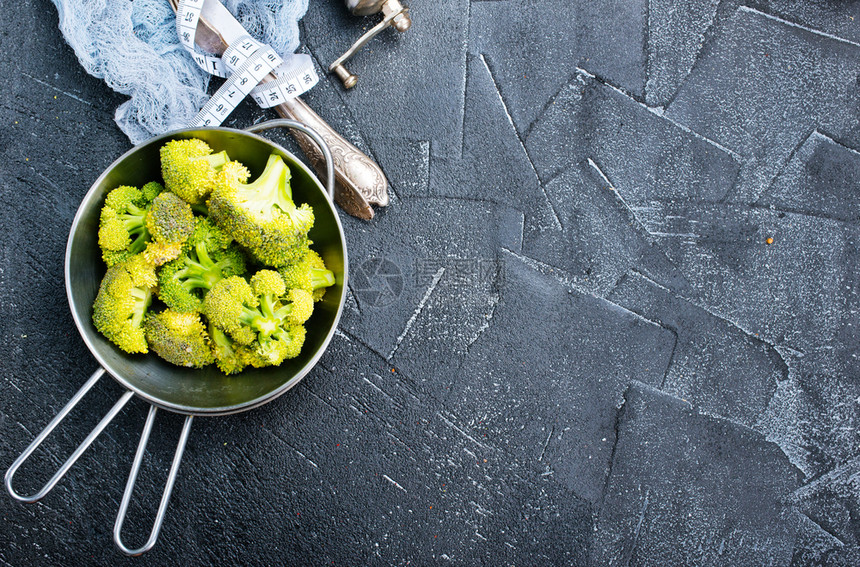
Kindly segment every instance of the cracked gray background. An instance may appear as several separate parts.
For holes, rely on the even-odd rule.
[[[343,217],[353,267],[351,289],[339,331],[318,366],[289,394],[244,415],[196,420],[160,541],[144,559],[128,560],[113,549],[110,533],[147,406],[133,402],[46,499],[28,507],[0,497],[0,565],[238,564],[283,565],[860,566],[860,376],[857,372],[860,240],[860,2],[756,0],[443,0],[412,3],[413,28],[403,35],[385,32],[349,63],[360,83],[347,93],[327,74],[305,100],[381,166],[391,182],[391,205],[369,222]],[[130,145],[111,120],[123,98],[83,72],[60,35],[53,6],[43,0],[6,7],[0,28],[2,192],[0,196],[0,468],[5,469],[96,368],[70,317],[63,285],[64,244],[78,203],[96,177]],[[23,492],[41,485],[121,393],[106,379],[17,477]],[[126,527],[126,542],[143,542],[148,532],[182,418],[161,414]],[[303,47],[320,66],[329,62],[372,23],[349,15],[339,1],[314,0],[302,23]],[[241,127],[274,116],[245,103],[226,124]]]

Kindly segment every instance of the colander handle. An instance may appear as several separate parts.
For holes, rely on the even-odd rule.
[[[109,411],[63,464],[49,481],[36,493],[30,496],[20,495],[12,486],[13,478],[18,469],[30,456],[98,381],[105,372],[104,368],[99,368],[78,391],[66,405],[40,433],[13,463],[5,474],[5,486],[10,495],[16,500],[27,503],[34,503],[47,495],[120,411],[134,394],[129,390],[123,394]]]
[[[298,130],[312,139],[320,149],[324,157],[326,166],[326,190],[330,200],[333,204],[335,193],[335,167],[331,152],[323,137],[313,129],[299,122],[288,119],[275,119],[253,125],[244,130],[254,133],[270,129],[282,127]]]
[[[157,410],[156,406],[150,406],[148,414],[125,489],[113,530],[113,536],[116,546],[125,554],[131,556],[138,556],[150,550],[156,543],[164,518],[190,431],[193,416],[186,416],[159,506],[153,527],[147,540],[144,545],[136,549],[130,549],[122,542],[121,531],[143,458],[148,440],[153,427]]]

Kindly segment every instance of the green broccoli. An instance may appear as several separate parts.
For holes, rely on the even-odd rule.
[[[220,329],[210,323],[209,326],[209,333],[214,360],[219,369],[226,374],[235,374],[240,372],[249,365],[250,353],[249,348],[234,341]]]
[[[242,172],[247,170],[234,162],[227,163],[216,176],[216,182],[208,203],[210,217],[258,260],[265,265],[279,267],[299,261],[307,253],[309,244],[308,233],[314,223],[314,213],[307,203],[297,207],[292,199],[289,168],[280,156],[271,154],[263,172],[253,183],[247,184],[242,180]]]
[[[237,343],[251,347],[256,356],[250,361],[254,366],[277,365],[286,359],[297,356],[305,335],[302,325],[311,315],[313,308],[313,296],[306,291],[298,289],[287,290],[283,280],[277,272],[272,270],[260,270],[250,279],[250,284],[238,276],[226,278],[216,283],[205,297],[203,303],[203,311],[212,325],[222,330]]]
[[[230,160],[225,150],[214,154],[211,147],[205,142],[199,139],[170,140],[160,150],[162,172],[166,188],[176,194],[190,204],[197,204],[202,203],[213,189],[215,176],[220,168]],[[246,169],[244,180],[248,177]]]
[[[147,183],[141,188],[141,192],[144,198],[147,202],[152,202],[160,193],[164,191],[164,187],[159,183],[155,181]]]
[[[244,348],[244,359],[247,365],[257,368],[280,365],[283,361],[297,357],[302,349],[306,335],[306,328],[302,325],[290,325],[288,331],[288,338],[275,339],[262,344],[255,343],[251,346]]]
[[[143,251],[150,239],[150,234],[146,225],[146,218],[150,202],[146,198],[142,191],[132,186],[120,186],[109,192],[101,211],[98,236],[98,240],[104,260],[108,266],[112,266],[125,260]]]
[[[109,268],[103,279],[93,306],[93,323],[99,332],[125,352],[134,353],[147,353],[148,349],[142,323],[152,300],[152,294],[157,282],[154,267],[146,261],[142,254],[138,254]]]
[[[212,154],[212,148],[202,140],[193,138],[188,140],[172,140],[161,147],[161,173],[168,191],[172,191],[190,204],[194,205],[204,202],[214,188],[215,178],[218,172],[230,159],[225,151]],[[245,169],[244,180],[248,180],[249,170]]]
[[[160,312],[149,314],[145,320],[144,325],[145,334],[148,345],[156,354],[171,364],[187,367],[201,368],[213,362],[214,358],[209,342],[209,337],[198,313],[181,313],[168,309]]]
[[[152,201],[146,220],[146,225],[153,238],[160,241],[174,243],[183,243],[193,231],[195,224],[194,217],[191,206],[172,192],[166,191],[157,195]]]
[[[303,259],[297,262],[281,268],[278,270],[288,288],[298,288],[312,293],[315,301],[321,300],[329,286],[335,285],[335,278],[333,272],[327,269],[321,256],[315,250],[309,250]]]
[[[148,261],[158,266],[175,259],[180,255],[183,245],[195,228],[195,219],[190,205],[170,191],[164,191],[156,196],[152,202],[145,220],[146,227],[152,238],[144,252]]]
[[[161,300],[174,310],[185,312],[198,311],[202,308],[202,297],[216,283],[226,277],[244,274],[246,269],[244,257],[231,238],[205,218],[198,218],[193,232],[186,242],[180,257],[163,266],[158,273],[159,285],[158,295]]]

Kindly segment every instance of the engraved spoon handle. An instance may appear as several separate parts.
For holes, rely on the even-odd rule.
[[[330,125],[319,117],[304,101],[297,97],[275,107],[277,113],[283,117],[302,122],[318,132],[330,148],[335,166],[335,200],[349,214],[367,220],[371,219],[374,214],[371,204],[382,206],[388,205],[387,181],[380,167],[366,155],[336,132]],[[322,154],[316,145],[305,135],[299,132],[292,132],[293,136],[318,173],[323,171],[325,164]]]

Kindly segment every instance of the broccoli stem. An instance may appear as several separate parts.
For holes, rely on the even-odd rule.
[[[293,335],[284,329],[279,326],[272,335],[272,338],[276,340],[288,342],[292,342],[294,339]]]
[[[269,158],[263,172],[256,180],[249,184],[240,184],[237,195],[245,207],[265,218],[270,219],[273,213],[273,206],[277,206],[282,212],[289,213],[295,209],[292,199],[291,187],[289,183],[289,169],[280,156],[272,154]]]
[[[210,326],[209,331],[209,336],[217,348],[223,351],[234,352],[234,350],[232,342],[223,331],[214,326]]]
[[[311,279],[312,289],[316,290],[321,288],[333,286],[335,283],[335,278],[333,272],[330,270],[318,268],[311,268]]]
[[[200,242],[195,247],[197,261],[194,261],[190,256],[186,256],[186,267],[177,273],[178,277],[183,278],[183,287],[190,291],[201,288],[209,290],[219,281],[223,279],[222,262],[216,263],[211,260],[205,242]]]
[[[293,305],[290,303],[284,305],[275,312],[273,315],[281,320],[287,320],[291,314],[293,310]]]
[[[127,212],[122,214],[120,217],[129,235],[133,240],[128,249],[132,254],[140,253],[145,247],[150,235],[145,223],[147,213],[146,209],[142,209],[130,203],[127,208]]]
[[[254,329],[258,334],[261,339],[268,339],[279,327],[279,325],[282,321],[274,311],[274,298],[270,295],[263,295],[260,299],[260,304],[259,309],[255,309],[244,307],[243,312],[239,319],[241,323]]]
[[[134,301],[134,307],[133,314],[131,318],[132,323],[135,327],[139,327],[142,323],[147,311],[152,301],[152,291],[149,289],[144,289],[136,287],[131,290],[131,295]]]
[[[200,158],[198,158],[208,162],[209,165],[215,169],[219,169],[230,160],[225,150],[217,153],[208,155]]]

